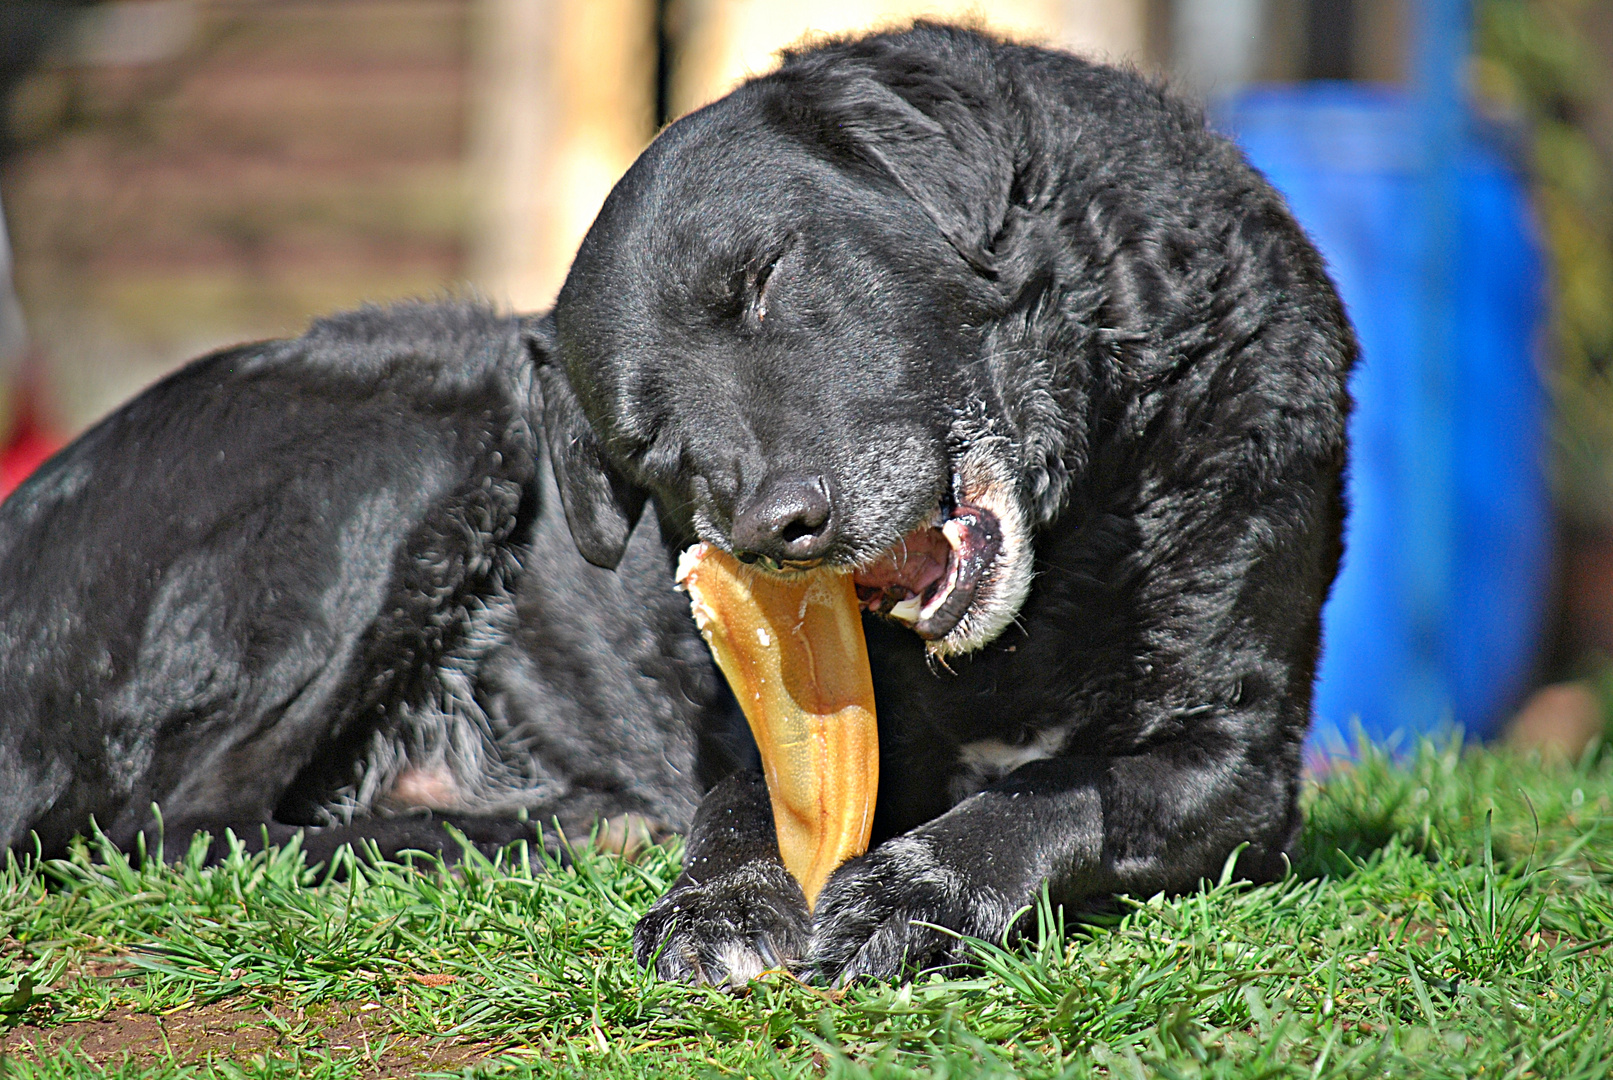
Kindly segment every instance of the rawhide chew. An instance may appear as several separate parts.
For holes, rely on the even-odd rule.
[[[750,569],[726,552],[702,543],[687,550],[679,560],[677,584],[689,593],[695,621],[743,709],[760,750],[783,863],[802,886],[810,909],[827,879],[842,862],[867,850],[878,784],[878,748],[871,675],[857,597],[851,575],[818,569],[785,579]]]

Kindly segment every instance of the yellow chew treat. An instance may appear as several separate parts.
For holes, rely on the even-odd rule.
[[[761,753],[783,863],[801,884],[810,908],[830,875],[842,862],[867,850],[878,784],[878,747],[870,669],[855,589],[850,574],[816,571],[785,579],[750,570],[722,550],[698,543],[680,557],[677,583],[690,594],[695,620],[743,709]]]

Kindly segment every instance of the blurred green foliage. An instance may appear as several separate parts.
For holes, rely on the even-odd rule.
[[[1572,518],[1613,525],[1613,169],[1589,132],[1595,105],[1613,90],[1602,60],[1582,29],[1589,6],[1600,0],[1480,0],[1476,8],[1474,82],[1481,97],[1510,117],[1523,122],[1529,134],[1532,173],[1542,236],[1552,270],[1552,380],[1557,412],[1555,474],[1560,505]]]

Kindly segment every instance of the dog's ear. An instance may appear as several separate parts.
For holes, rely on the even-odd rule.
[[[806,113],[815,117],[813,137],[886,173],[924,210],[953,248],[978,271],[992,277],[998,265],[993,243],[1007,216],[1014,172],[1014,152],[1005,127],[983,95],[971,95],[966,80],[887,47],[874,54],[849,58],[832,49],[823,53],[786,54],[786,62],[776,78],[788,88],[779,108],[794,127]],[[859,44],[871,49],[890,44],[876,39]]]
[[[578,550],[589,563],[612,570],[621,562],[631,533],[641,515],[647,496],[610,465],[594,432],[587,421],[556,354],[553,318],[547,316],[522,319],[522,338],[533,359],[535,385],[542,398],[542,426],[569,528]]]

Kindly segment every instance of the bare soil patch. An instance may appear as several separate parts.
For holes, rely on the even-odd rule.
[[[378,1078],[460,1069],[503,1049],[495,1044],[458,1042],[401,1034],[387,1021],[385,1008],[375,1004],[353,1003],[306,1013],[241,1008],[222,1003],[179,1010],[165,1015],[114,1010],[102,1019],[43,1026],[24,1024],[0,1032],[0,1064],[9,1056],[38,1060],[64,1050],[74,1051],[101,1065],[127,1060],[142,1064],[194,1064],[214,1060],[245,1060],[257,1055],[284,1056],[296,1052],[329,1054],[363,1062],[362,1076]]]

